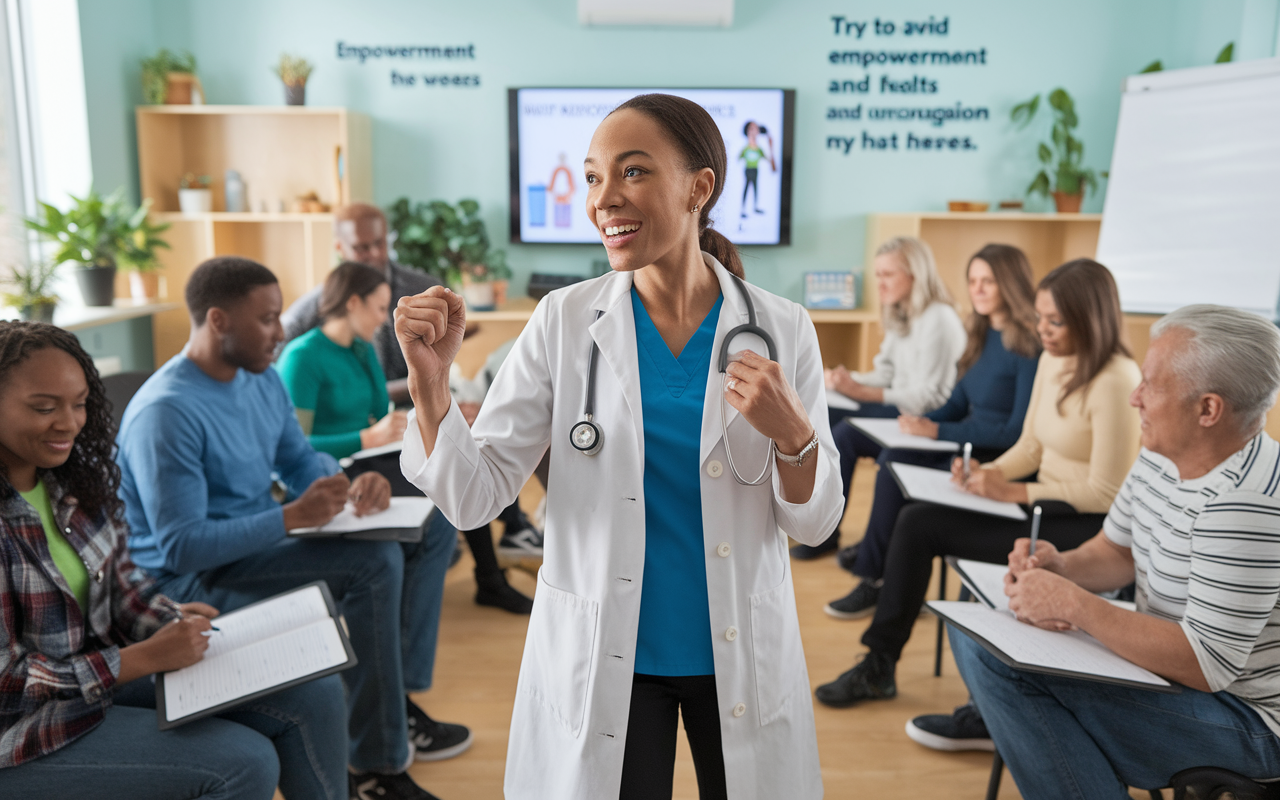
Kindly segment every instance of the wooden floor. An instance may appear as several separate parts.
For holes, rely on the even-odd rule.
[[[911,797],[984,798],[990,769],[991,756],[983,753],[947,754],[925,749],[905,737],[904,723],[915,714],[945,712],[965,701],[966,691],[947,653],[941,678],[932,677],[935,619],[923,615],[898,667],[898,698],[836,711],[815,703],[816,723],[826,797]],[[508,729],[527,618],[475,605],[469,553],[447,576],[434,688],[414,698],[435,718],[469,725],[476,738],[472,750],[450,761],[415,765],[410,772],[422,786],[446,800],[496,800],[501,797]],[[858,641],[869,621],[842,622],[823,614],[823,604],[850,591],[854,580],[829,557],[815,562],[793,562],[801,631],[813,686],[829,681],[851,666],[864,649]],[[875,466],[864,460],[856,473],[852,503],[841,530],[846,544],[861,536],[868,511]],[[675,799],[688,800],[698,798],[692,764],[682,735],[676,775]],[[535,584],[530,574],[514,569],[509,572],[513,586],[532,594]],[[1006,772],[1000,799],[1020,797]],[[539,498],[528,489],[521,504],[533,509]]]

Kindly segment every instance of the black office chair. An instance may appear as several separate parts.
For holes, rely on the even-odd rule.
[[[1280,781],[1265,784],[1261,784],[1232,771],[1214,767],[1194,767],[1179,771],[1170,779],[1169,788],[1173,789],[1173,800],[1216,800],[1228,796],[1235,800],[1280,800]],[[997,800],[1005,763],[997,750],[993,756],[992,768],[985,800]],[[1151,800],[1162,800],[1162,792],[1157,789],[1149,789]]]
[[[114,426],[118,430],[123,415],[129,401],[150,376],[151,372],[136,371],[118,373],[101,378],[107,398],[111,405],[111,414]]]

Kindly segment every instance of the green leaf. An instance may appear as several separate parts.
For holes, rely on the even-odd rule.
[[[480,206],[476,200],[472,199],[464,199],[459,201],[458,206],[465,216],[469,217],[473,217],[478,213]]]
[[[1080,193],[1080,174],[1066,164],[1060,167],[1056,176],[1056,190],[1068,195],[1072,195]]]
[[[1028,187],[1026,194],[1039,194],[1045,197],[1050,196],[1050,186],[1048,174],[1042,170],[1035,177],[1032,182]]]
[[[1019,124],[1024,128],[1031,120],[1037,111],[1041,95],[1037,94],[1028,101],[1015,105],[1011,111],[1011,117],[1012,121]]]
[[[1234,51],[1234,42],[1229,42],[1219,53],[1215,59],[1214,64],[1230,63],[1233,59]]]
[[[1138,74],[1145,74],[1163,71],[1163,65],[1161,60],[1157,59],[1149,64],[1141,70]]]
[[[1039,160],[1043,163],[1047,164],[1051,162],[1053,155],[1052,151],[1048,146],[1043,143],[1039,144],[1038,154]]]

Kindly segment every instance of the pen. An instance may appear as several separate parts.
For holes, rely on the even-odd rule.
[[[971,472],[970,469],[970,463],[972,451],[972,446],[971,442],[965,442],[963,449],[962,463],[963,475],[965,483],[969,481]]]
[[[1029,557],[1035,555],[1042,515],[1042,508],[1037,504],[1033,509],[1033,516],[1030,537]]]

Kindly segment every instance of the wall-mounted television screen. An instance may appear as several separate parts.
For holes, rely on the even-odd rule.
[[[790,223],[794,90],[737,88],[723,89],[509,88],[511,241],[527,243],[600,243],[600,235],[587,217],[583,163],[594,131],[608,113],[635,95],[656,92],[682,96],[705,107],[716,122],[725,141],[728,158],[725,188],[711,216],[713,227],[738,245],[789,245]]]

